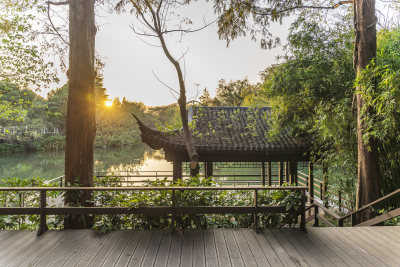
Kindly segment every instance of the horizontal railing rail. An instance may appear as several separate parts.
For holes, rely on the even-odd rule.
[[[183,187],[179,186],[157,187],[146,187],[137,186],[133,187],[0,187],[0,192],[20,192],[33,191],[40,192],[40,207],[0,207],[0,215],[10,215],[35,214],[40,216],[40,221],[38,235],[40,235],[47,230],[46,215],[62,215],[93,214],[171,214],[173,219],[172,226],[174,228],[174,216],[177,214],[223,214],[232,213],[253,214],[253,228],[258,231],[257,219],[258,213],[284,213],[288,212],[284,206],[259,206],[258,201],[258,192],[261,190],[278,190],[301,191],[302,198],[300,210],[292,212],[301,216],[300,224],[300,228],[305,231],[306,230],[305,221],[305,192],[308,187],[300,186],[230,186],[208,187]],[[128,207],[47,207],[47,198],[46,196],[48,191],[64,191],[68,192],[85,191],[171,191],[171,206]],[[195,191],[214,191],[239,190],[254,191],[254,206],[180,206],[176,205],[175,191]]]

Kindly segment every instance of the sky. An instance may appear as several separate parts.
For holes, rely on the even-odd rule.
[[[119,96],[120,100],[124,97],[130,101],[141,102],[150,106],[166,105],[176,102],[176,98],[167,87],[157,80],[156,75],[161,81],[174,89],[178,89],[178,83],[175,70],[162,51],[161,47],[153,47],[142,40],[159,45],[158,40],[154,38],[145,38],[139,39],[130,27],[135,20],[129,12],[121,14],[105,14],[96,18],[99,29],[96,36],[96,50],[106,64],[103,71],[104,77],[104,85],[111,100]],[[169,48],[174,56],[178,58],[187,51],[185,56],[186,76],[186,83],[188,99],[200,96],[204,88],[208,89],[212,96],[216,95],[215,90],[220,79],[233,80],[248,78],[250,82],[260,82],[259,73],[267,67],[276,62],[276,56],[282,53],[282,47],[270,50],[262,50],[257,42],[251,41],[249,37],[239,39],[234,41],[227,47],[225,41],[219,40],[215,23],[203,30],[185,35],[180,43],[178,35],[166,36]],[[194,24],[200,27],[204,25],[203,18],[207,21],[213,21],[216,17],[213,12],[211,3],[199,1],[183,11],[185,15],[193,20]],[[289,24],[279,25],[272,25],[272,31],[282,38],[286,39]],[[53,85],[49,88],[53,90],[67,81],[66,75],[61,73],[59,85]],[[42,90],[40,94],[45,96],[49,90]]]
[[[104,10],[96,17],[96,22],[99,27],[96,37],[96,50],[106,65],[103,70],[104,84],[110,99],[125,97],[129,101],[141,102],[150,106],[166,105],[176,102],[176,95],[158,80],[177,90],[178,82],[175,70],[162,51],[161,47],[155,47],[148,44],[159,44],[157,39],[153,38],[140,37],[133,32],[130,26],[134,25],[137,29],[138,25],[133,15],[128,12],[120,14],[109,14]],[[228,48],[225,41],[219,40],[215,23],[203,30],[185,35],[181,41],[178,35],[166,36],[167,44],[174,56],[178,58],[187,51],[185,55],[186,84],[188,99],[193,99],[200,96],[204,88],[208,89],[212,96],[215,96],[215,91],[219,80],[224,79],[228,81],[247,78],[253,83],[260,81],[259,73],[272,64],[277,63],[276,57],[284,53],[281,46],[271,50],[261,50],[259,43],[252,41],[248,36],[232,41]],[[204,1],[196,1],[183,10],[181,14],[193,20],[195,28],[203,26],[203,18],[207,21],[213,21],[216,17],[212,9],[212,3]],[[272,24],[270,28],[271,32],[285,43],[292,18],[285,18],[282,25],[278,23]],[[61,73],[59,85],[52,85],[49,89],[55,89],[67,81],[66,75]],[[40,94],[45,96],[49,90],[42,90]],[[378,9],[381,4],[378,0]]]

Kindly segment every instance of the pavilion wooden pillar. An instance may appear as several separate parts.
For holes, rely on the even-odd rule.
[[[211,161],[206,161],[204,167],[205,165],[205,177],[208,178],[213,176],[213,162]]]
[[[297,172],[297,168],[298,162],[296,161],[292,161],[289,163],[290,175],[289,173],[290,177],[290,184],[293,184],[298,185]]]
[[[198,175],[199,173],[200,167],[198,163],[195,169],[191,169],[190,167],[190,176],[193,177]]]
[[[180,161],[173,161],[173,181],[177,181],[178,179],[182,179],[182,162]]]
[[[290,166],[289,168],[289,163],[287,160],[285,163],[285,182],[291,184],[289,170]]]
[[[271,161],[268,161],[268,175],[267,173],[268,177],[268,186],[272,186],[272,170]]]
[[[265,161],[263,161],[260,163],[262,164],[261,167],[262,167],[261,170],[261,180],[262,180],[261,182],[264,187],[265,185],[266,172],[265,167]]]
[[[281,186],[284,182],[284,162],[280,161],[279,164],[279,185]]]

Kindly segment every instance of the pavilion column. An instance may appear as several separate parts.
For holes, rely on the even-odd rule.
[[[262,167],[261,172],[261,177],[262,181],[261,182],[263,186],[265,186],[266,174],[265,165],[265,161],[262,161],[261,164],[262,164],[261,167]]]
[[[271,161],[268,161],[268,186],[272,186],[272,170]]]
[[[297,165],[298,165],[297,161],[292,161],[289,163],[290,175],[290,184],[293,184],[298,185],[297,172]]]
[[[182,179],[182,162],[180,161],[173,161],[173,181],[177,181],[178,179]]]
[[[282,162],[279,162],[279,185],[281,186],[284,182],[284,162],[280,161]]]
[[[290,166],[289,168],[290,163],[287,161],[285,163],[285,181],[286,183],[290,183],[291,184],[290,178],[290,174],[289,170]]]
[[[200,167],[198,163],[195,169],[191,169],[190,167],[190,176],[193,177],[198,175],[199,173]]]
[[[205,168],[206,178],[212,177],[213,175],[213,162],[211,161],[207,161],[205,164]]]

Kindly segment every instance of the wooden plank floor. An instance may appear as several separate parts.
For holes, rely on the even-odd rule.
[[[249,229],[184,230],[173,233],[167,230],[131,230],[115,231],[105,235],[98,235],[90,230],[79,230],[49,231],[40,237],[36,237],[36,231],[0,231],[0,266],[159,266],[317,266],[400,266],[400,227],[383,227],[327,228],[317,228],[307,227],[309,232],[305,233],[297,229],[281,229],[265,230],[258,234]]]

